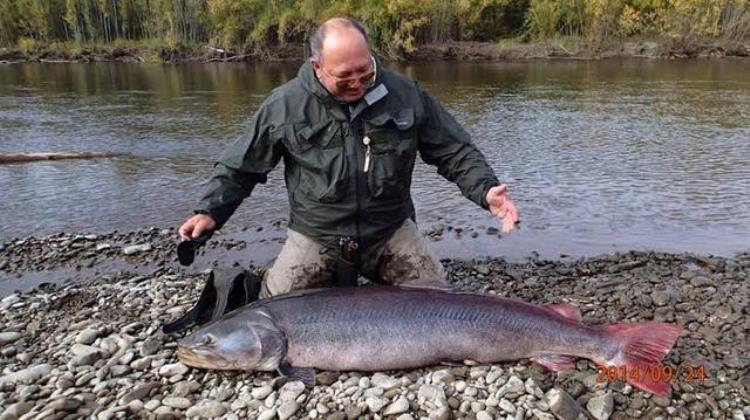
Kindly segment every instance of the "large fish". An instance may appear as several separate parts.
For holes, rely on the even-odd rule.
[[[412,368],[468,360],[486,364],[500,361],[529,358],[555,372],[573,368],[575,357],[588,358],[603,367],[618,367],[628,381],[638,388],[660,395],[669,395],[670,385],[656,376],[647,374],[672,348],[681,330],[678,325],[663,323],[624,323],[594,326],[581,324],[578,309],[570,305],[537,305],[491,295],[428,288],[376,286],[370,287],[325,289],[297,292],[255,302],[232,312],[181,340],[178,346],[178,357],[184,364],[199,368],[267,371],[278,370],[281,374],[314,384],[314,369],[374,371]]]

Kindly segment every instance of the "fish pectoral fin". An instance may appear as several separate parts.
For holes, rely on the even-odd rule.
[[[311,387],[315,385],[315,372],[314,368],[304,367],[295,367],[284,361],[279,364],[278,368],[278,372],[289,379],[302,381],[307,387]]]
[[[559,314],[566,318],[579,322],[581,322],[582,316],[579,308],[573,305],[567,304],[548,304],[543,306]]]
[[[533,362],[549,369],[556,372],[568,370],[574,367],[575,357],[571,356],[562,355],[556,354],[545,354],[529,359]]]

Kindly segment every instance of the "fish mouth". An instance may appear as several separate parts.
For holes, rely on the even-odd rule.
[[[184,364],[193,367],[211,369],[232,369],[235,367],[229,361],[212,351],[207,351],[197,348],[193,348],[183,345],[178,345],[177,354],[178,359]]]

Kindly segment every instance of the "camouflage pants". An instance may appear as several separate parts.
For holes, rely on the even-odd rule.
[[[414,222],[410,218],[406,220],[389,238],[361,252],[360,257],[362,263],[361,272],[367,278],[390,284],[399,284],[409,282],[432,282],[446,284],[444,270],[439,260],[429,248]],[[332,286],[332,282],[336,268],[335,253],[324,250],[322,246],[309,237],[289,229],[287,239],[278,257],[265,276],[260,296],[263,298],[288,292],[292,290]]]

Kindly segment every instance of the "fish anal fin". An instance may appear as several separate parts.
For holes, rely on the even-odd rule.
[[[313,387],[315,384],[315,372],[314,368],[304,367],[296,367],[286,362],[281,362],[278,367],[278,371],[284,376],[292,380],[298,380],[304,383],[308,387]]]
[[[581,322],[582,316],[579,308],[573,305],[567,304],[561,303],[563,304],[548,304],[543,306],[561,315],[566,318],[573,320],[577,322]]]
[[[557,372],[568,370],[574,368],[575,358],[576,357],[563,355],[555,354],[545,354],[529,359],[535,363],[545,367],[550,370]]]

